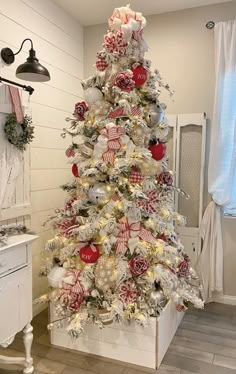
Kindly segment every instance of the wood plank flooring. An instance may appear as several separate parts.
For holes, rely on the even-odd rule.
[[[34,332],[34,341],[32,350],[34,359],[35,374],[142,374],[146,373],[167,374],[236,374],[236,306],[230,306],[216,303],[212,303],[205,306],[205,311],[200,311],[192,309],[187,312],[170,346],[160,369],[156,371],[116,361],[67,350],[56,348],[50,345],[48,333],[46,327],[48,314],[46,309],[33,320]],[[21,334],[18,334],[13,344],[7,349],[0,348],[0,354],[8,354],[14,356],[18,355],[23,349],[22,339]],[[8,366],[0,365],[0,374],[22,374],[22,368],[18,366]]]

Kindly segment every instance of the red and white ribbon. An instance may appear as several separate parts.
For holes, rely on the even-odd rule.
[[[123,128],[115,126],[110,128],[105,128],[101,130],[100,134],[107,138],[107,150],[102,154],[102,158],[104,162],[113,164],[114,162],[115,153],[119,151],[121,147],[120,141],[120,137],[125,133]]]
[[[119,221],[118,226],[119,232],[117,237],[116,248],[116,253],[119,254],[124,255],[126,252],[128,247],[128,243],[130,239],[139,237],[138,238],[143,240],[151,244],[155,244],[156,240],[155,238],[150,231],[142,227],[140,222],[137,222],[129,223],[127,218],[125,217],[124,217]]]
[[[148,199],[149,200],[140,200],[137,202],[137,206],[140,208],[144,209],[147,213],[151,214],[155,212],[156,210],[156,205],[159,201],[157,192],[155,191],[157,190],[153,190],[149,192],[146,195]]]

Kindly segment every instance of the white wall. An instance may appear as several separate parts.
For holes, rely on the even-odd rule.
[[[214,92],[214,54],[213,31],[207,30],[205,26],[206,22],[210,20],[216,21],[232,19],[236,19],[236,2],[229,2],[220,4],[190,9],[183,11],[169,13],[147,17],[148,23],[144,35],[147,42],[150,48],[147,57],[152,60],[152,64],[153,68],[157,67],[168,82],[175,91],[174,103],[165,96],[162,98],[168,105],[168,113],[182,113],[205,112],[208,114],[208,119],[212,119],[212,112]],[[223,219],[224,241],[224,293],[227,295],[232,295],[236,296],[236,283],[234,277],[236,266],[236,251],[235,244],[236,240],[235,219]],[[103,36],[107,28],[106,24],[86,27],[84,33],[85,56],[84,60],[85,72],[85,76],[89,76],[93,70],[92,66],[95,61],[96,52],[100,50],[103,40]]]
[[[47,228],[41,226],[49,214],[53,213],[54,208],[62,206],[66,194],[59,189],[59,185],[69,180],[71,174],[65,153],[66,141],[61,138],[61,131],[65,124],[65,117],[70,116],[74,107],[74,103],[83,95],[80,83],[83,76],[83,29],[78,23],[49,0],[0,0],[0,48],[7,46],[16,51],[20,46],[24,38],[32,38],[40,62],[47,67],[51,75],[51,81],[44,83],[31,83],[35,90],[30,100],[31,104],[33,121],[35,125],[35,138],[31,146],[31,193],[32,207],[31,228],[40,236],[33,248],[33,296],[37,297],[46,291],[46,281],[38,277],[39,268],[45,242],[53,233]],[[14,73],[17,66],[26,60],[27,55],[30,45],[26,42],[22,52],[18,55],[14,64],[1,70],[1,76],[15,80]],[[29,225],[31,220],[26,216],[25,221]]]

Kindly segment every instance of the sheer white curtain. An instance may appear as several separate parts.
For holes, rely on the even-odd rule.
[[[236,214],[236,21],[218,22],[214,28],[215,50],[215,62],[216,78],[214,108],[211,133],[210,156],[208,174],[208,189],[213,201],[209,204],[204,215],[201,227],[201,233],[203,241],[203,248],[199,263],[199,269],[202,276],[205,299],[211,299],[213,291],[223,291],[223,250],[221,224],[221,214],[224,208],[226,212]]]

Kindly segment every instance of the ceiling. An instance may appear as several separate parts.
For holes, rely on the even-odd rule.
[[[75,18],[84,26],[92,25],[107,22],[108,17],[112,14],[113,9],[116,7],[125,6],[129,2],[133,9],[143,13],[145,15],[149,15],[175,11],[218,3],[228,2],[230,0],[145,0],[96,0],[52,0],[58,5]]]

